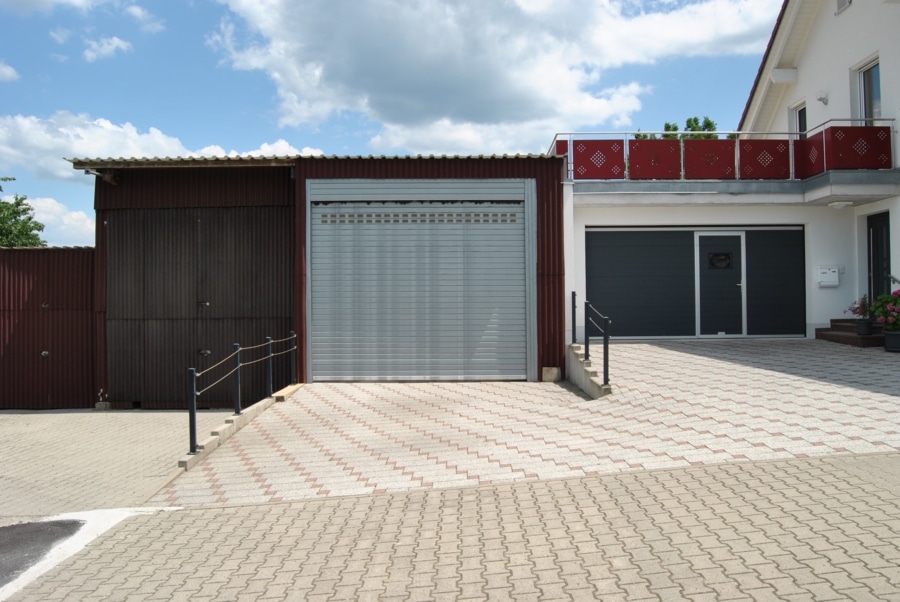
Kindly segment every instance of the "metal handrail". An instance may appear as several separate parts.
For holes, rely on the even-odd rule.
[[[219,384],[230,376],[234,375],[234,410],[236,416],[241,415],[241,368],[260,362],[266,361],[266,381],[267,397],[273,397],[273,384],[272,361],[274,357],[288,353],[290,354],[290,379],[292,385],[297,383],[296,371],[297,335],[294,331],[290,331],[287,337],[276,341],[266,336],[265,343],[241,348],[240,343],[234,343],[234,352],[204,371],[199,372],[194,368],[188,368],[189,389],[188,395],[189,429],[189,454],[196,454],[198,449],[196,411],[197,413],[197,397]],[[233,368],[223,376],[211,384],[201,390],[197,390],[197,379],[210,371],[223,365],[227,360],[234,357]],[[266,354],[256,359],[248,361],[241,361],[241,351],[254,350],[262,347],[266,348]],[[293,340],[292,346],[281,351],[272,353],[272,343],[281,343]]]
[[[874,125],[879,124],[894,127],[895,118],[837,118],[827,120],[802,132],[790,131],[723,130],[711,131],[692,131],[688,130],[670,131],[651,130],[645,131],[594,131],[560,132],[555,135],[546,154],[555,155],[556,142],[560,139],[571,139],[575,137],[587,139],[598,136],[631,139],[637,135],[664,135],[676,138],[710,134],[720,138],[731,136],[741,139],[747,137],[764,136],[769,137],[786,136],[790,138],[795,138],[800,134],[812,135],[834,123],[864,123],[868,125]]]
[[[592,140],[608,138],[625,141],[638,136],[658,137],[676,139],[679,143],[687,139],[709,136],[719,139],[735,139],[735,141],[755,139],[784,139],[789,146],[790,159],[788,180],[794,180],[798,177],[795,172],[794,153],[795,144],[802,139],[809,139],[821,134],[828,127],[834,124],[863,124],[867,126],[890,127],[893,134],[897,133],[894,118],[846,118],[828,120],[808,129],[804,132],[721,131],[638,131],[563,132],[555,135],[546,154],[556,155],[556,145],[559,140],[565,140],[570,143],[566,154],[569,158],[565,180],[574,181],[573,144],[579,140]],[[735,143],[735,180],[742,181],[740,168],[741,162],[741,146]],[[625,180],[630,180],[629,155],[627,143],[623,151],[626,167]],[[892,161],[891,168],[896,160],[895,135],[890,140]],[[681,175],[671,180],[682,180],[684,172],[684,148],[681,144]],[[826,171],[830,168],[824,165]]]
[[[592,325],[603,334],[603,386],[609,386],[609,348],[610,328],[612,321],[609,317],[604,315],[593,306],[590,301],[585,300],[585,353],[584,357],[585,361],[590,361],[590,337],[591,331],[589,326]],[[571,292],[572,312],[572,340],[573,344],[577,342],[576,330],[577,314],[576,291]],[[601,327],[594,319],[595,314],[597,318],[599,318],[603,325]]]

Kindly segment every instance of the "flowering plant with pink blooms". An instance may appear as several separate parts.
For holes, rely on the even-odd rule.
[[[867,294],[863,294],[861,298],[853,302],[848,308],[844,310],[844,313],[850,313],[860,319],[869,320],[872,309],[872,304],[869,302],[869,298]]]
[[[883,325],[885,331],[896,331],[900,330],[900,288],[890,293],[885,293],[877,297],[872,304],[872,312],[875,317],[875,322]]]

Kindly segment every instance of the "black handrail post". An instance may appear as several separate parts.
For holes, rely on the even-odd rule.
[[[267,397],[272,397],[273,393],[272,358],[273,358],[272,347],[272,337],[266,337],[266,346],[267,354],[266,367]]]
[[[197,374],[195,368],[189,368],[189,426],[190,454],[196,454],[198,446],[197,441],[197,421],[196,417],[197,405],[196,401],[197,395],[196,384]]]
[[[289,336],[293,341],[291,350],[289,355],[290,367],[290,374],[291,384],[297,384],[296,356],[297,348],[297,337],[295,331],[289,331]]]
[[[609,332],[611,321],[609,317],[603,317],[603,323],[604,337],[603,346],[604,360],[603,358],[604,381],[605,386],[609,386]]]
[[[590,310],[591,310],[591,306],[589,301],[585,301],[585,361],[589,361],[590,357],[590,340],[589,325],[591,321]]]
[[[576,324],[577,322],[576,317],[577,311],[576,296],[576,292],[572,291],[571,295],[572,323],[572,344],[577,343],[577,331]]]
[[[234,389],[234,409],[235,415],[241,415],[241,382],[240,367],[241,369],[240,353],[241,347],[239,343],[234,343],[235,370]]]

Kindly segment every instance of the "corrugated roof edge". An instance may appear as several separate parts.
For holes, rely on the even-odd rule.
[[[146,168],[159,167],[215,167],[224,165],[235,166],[292,166],[298,159],[319,160],[356,160],[360,159],[381,160],[489,159],[544,159],[553,157],[553,155],[539,154],[517,154],[513,155],[479,155],[475,156],[453,155],[361,156],[304,156],[300,155],[259,157],[164,157],[142,158],[138,157],[126,158],[74,158],[66,160],[72,163],[74,169]]]
[[[31,247],[6,247],[0,246],[0,251],[38,251],[61,250],[93,250],[96,248],[92,246],[53,246]]]

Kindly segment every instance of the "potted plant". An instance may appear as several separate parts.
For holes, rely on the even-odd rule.
[[[857,317],[856,324],[856,330],[858,335],[872,335],[873,331],[871,318],[872,306],[866,293],[861,298],[853,302],[843,313],[849,313]]]
[[[900,288],[890,293],[885,293],[877,297],[871,305],[871,312],[875,317],[875,321],[883,326],[884,330],[885,344],[885,350],[888,351],[900,352]]]

